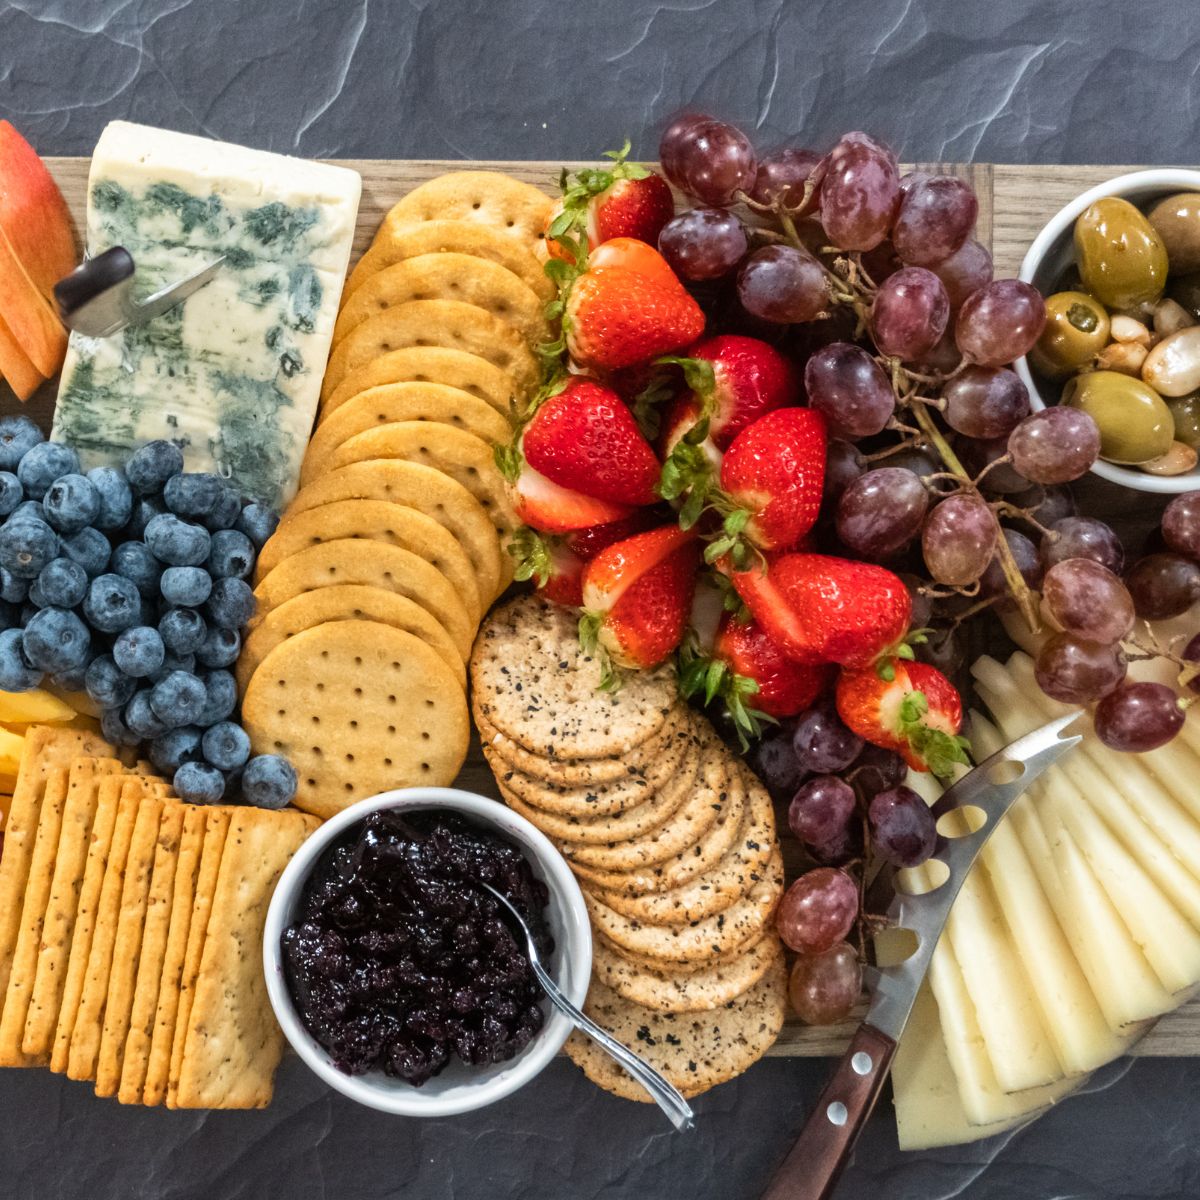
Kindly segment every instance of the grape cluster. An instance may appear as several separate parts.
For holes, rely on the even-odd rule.
[[[781,938],[798,956],[792,968],[790,991],[794,1008],[807,1023],[824,1024],[844,1017],[862,991],[861,955],[850,940],[861,921],[861,863],[873,852],[895,867],[913,867],[927,860],[935,848],[936,830],[932,813],[919,795],[904,785],[907,765],[897,753],[864,742],[842,722],[832,701],[824,699],[797,717],[780,723],[750,750],[750,761],[777,801],[787,805],[788,826],[817,865],[789,887],[775,918]]]
[[[49,682],[67,691],[84,691],[101,710],[104,736],[116,745],[143,746],[155,767],[171,779],[181,800],[212,804],[238,789],[246,801],[266,807],[284,807],[293,796],[297,780],[290,764],[276,755],[250,757],[250,738],[236,722],[237,688],[231,671],[256,602],[248,583],[258,552],[277,524],[276,514],[256,503],[246,504],[231,486],[214,474],[184,473],[181,449],[167,440],[148,443],[130,457],[123,471],[103,466],[82,474],[77,454],[67,445],[46,441],[37,425],[22,416],[0,420],[0,691],[25,691]]]

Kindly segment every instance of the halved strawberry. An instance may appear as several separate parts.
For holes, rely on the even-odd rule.
[[[525,463],[519,466],[516,478],[508,481],[508,491],[513,510],[520,521],[539,531],[549,533],[564,533],[624,519],[633,511],[629,506],[591,497],[556,484]]]
[[[642,435],[631,413],[616,393],[592,380],[577,376],[572,378],[560,392],[542,401],[521,434],[521,451],[528,465],[554,483],[600,499],[631,506],[650,505],[659,501],[655,489],[661,467],[650,445]]]
[[[597,556],[601,551],[618,542],[661,525],[666,518],[661,511],[656,512],[646,508],[640,508],[624,519],[571,532],[563,539],[573,552],[586,562]]]
[[[601,650],[617,666],[643,669],[660,664],[678,647],[686,627],[699,557],[694,535],[673,525],[636,535],[607,548],[585,566],[583,580],[584,615],[580,623],[581,640],[588,651]]]
[[[541,535],[532,528],[524,527],[517,530],[507,550],[515,560],[514,578],[519,581],[532,580],[541,594],[555,603],[568,607],[579,607],[582,603],[582,579],[583,561],[561,537]]]
[[[955,764],[969,764],[969,742],[959,735],[962,722],[962,699],[949,679],[932,666],[891,656],[868,668],[841,671],[837,685],[836,702],[840,716],[850,729],[873,744],[899,752],[913,769],[945,777],[952,775]]]

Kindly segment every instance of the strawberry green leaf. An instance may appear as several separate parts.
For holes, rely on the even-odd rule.
[[[506,445],[496,445],[493,449],[493,457],[498,470],[503,478],[511,483],[515,483],[519,476],[523,465],[523,458],[518,439]]]
[[[929,711],[928,699],[922,691],[914,690],[906,694],[899,708],[899,732],[911,749],[926,765],[931,772],[940,778],[947,778],[952,775],[956,764],[970,765],[970,745],[966,738],[926,725],[924,719]]]
[[[726,515],[723,524],[724,531],[733,538],[744,531],[749,521],[754,514],[743,508],[735,508]]]
[[[514,578],[519,581],[534,579],[537,587],[544,587],[553,574],[553,564],[551,546],[538,532],[528,527],[521,527],[515,533],[512,540],[506,548],[515,561]]]
[[[590,655],[595,655],[599,648],[598,636],[601,623],[603,618],[602,614],[584,611],[579,618],[578,630],[579,642],[585,654]]]
[[[878,678],[883,681],[889,683],[893,682],[896,677],[895,667],[892,661],[887,658],[880,658],[875,665],[875,672]]]
[[[707,706],[721,692],[727,671],[726,664],[718,659],[713,659],[706,670],[704,685],[704,702]]]
[[[654,361],[656,365],[680,367],[686,385],[700,401],[705,415],[711,415],[714,408],[715,390],[715,376],[712,364],[709,360],[683,356],[664,356]]]

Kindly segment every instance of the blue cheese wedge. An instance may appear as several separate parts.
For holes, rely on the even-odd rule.
[[[188,470],[216,472],[236,483],[246,495],[281,510],[296,491],[301,461],[311,432],[354,232],[362,180],[351,170],[124,122],[111,122],[103,132],[91,162],[86,239],[92,256],[119,244],[129,250],[138,266],[137,289],[149,293],[224,254],[225,262],[215,279],[166,315],[103,340],[72,333],[56,406],[53,436],[75,447],[86,467],[122,464],[131,451],[150,440],[167,437],[182,446]]]

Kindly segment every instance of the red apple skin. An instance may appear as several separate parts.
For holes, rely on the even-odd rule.
[[[0,121],[0,229],[8,238],[13,252],[41,296],[52,303],[52,286],[75,268],[78,260],[69,212],[62,194],[42,159],[8,121]]]

